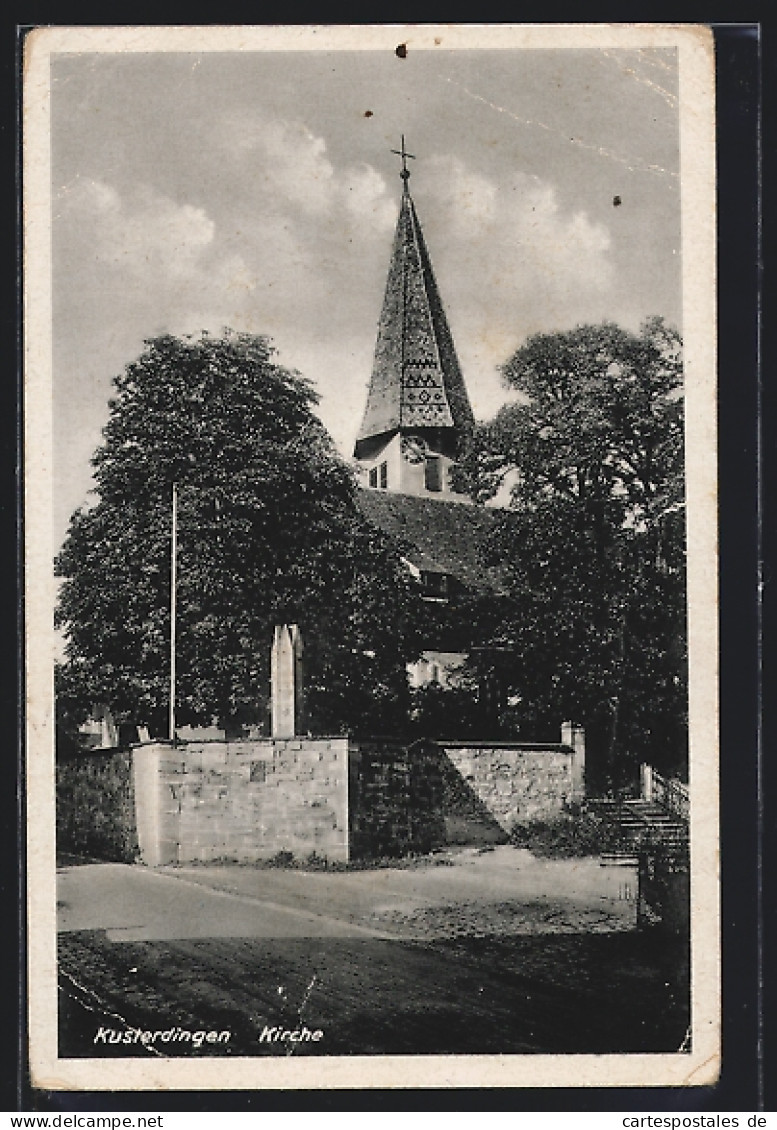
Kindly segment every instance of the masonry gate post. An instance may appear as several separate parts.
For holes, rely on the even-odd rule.
[[[585,796],[585,731],[583,727],[575,725],[571,722],[563,722],[561,728],[561,743],[572,747],[571,768],[571,788],[570,801],[577,802],[583,800]]]
[[[132,765],[135,808],[136,831],[141,862],[150,867],[156,867],[162,862],[161,853],[162,822],[160,788],[160,763],[162,747],[157,742],[137,747],[132,750]]]

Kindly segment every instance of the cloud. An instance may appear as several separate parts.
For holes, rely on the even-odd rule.
[[[451,236],[465,242],[473,242],[494,236],[502,219],[497,186],[482,175],[468,169],[462,161],[454,157],[443,157],[437,156],[430,159],[424,171],[424,195],[433,198]]]
[[[396,220],[396,206],[393,200],[388,196],[385,179],[373,168],[367,164],[346,169],[340,190],[346,213],[358,224],[369,224],[374,230],[384,231],[393,227]]]
[[[225,159],[234,161],[242,178],[251,185],[252,200],[257,213],[275,213],[294,217],[301,222],[312,221],[321,222],[333,218],[359,223],[367,220],[381,229],[393,223],[393,208],[384,178],[368,164],[351,165],[336,169],[328,156],[326,139],[311,132],[302,122],[262,118],[246,114],[233,115],[219,124],[217,132],[222,139],[220,152]]]
[[[189,203],[180,204],[146,184],[122,193],[106,181],[80,181],[72,188],[61,211],[58,230],[65,277],[84,279],[79,302],[88,303],[91,322],[115,324],[116,310],[108,317],[106,310],[122,294],[121,323],[126,332],[135,327],[134,341],[159,332],[194,333],[204,329],[218,333],[224,326],[270,333],[282,329],[307,289],[299,280],[308,277],[315,287],[317,275],[299,225],[282,215],[260,210],[254,217],[236,215],[230,224],[215,221],[205,209]]]
[[[270,191],[278,194],[280,202],[294,205],[304,212],[317,216],[329,210],[334,190],[334,168],[326,156],[326,145],[324,139],[314,136],[303,124],[278,121],[270,121],[254,131],[254,142],[263,164],[261,175]]]
[[[215,225],[203,209],[189,204],[180,204],[147,186],[142,186],[131,196],[123,198],[115,188],[103,181],[79,181],[69,194],[66,207],[70,222],[81,228],[94,260],[103,265],[127,271],[137,278],[147,279],[151,271],[168,279],[183,279],[195,269],[202,255],[214,240]]]
[[[604,226],[592,222],[584,212],[561,213],[555,189],[549,184],[525,178],[516,185],[515,203],[508,213],[506,227],[516,240],[534,271],[552,277],[560,290],[579,283],[603,289],[612,281],[612,268],[607,255],[611,245],[609,233]]]
[[[527,278],[527,264],[536,272],[551,276],[561,288],[584,281],[601,288],[611,283],[611,268],[608,257],[611,242],[609,232],[603,225],[595,223],[582,211],[564,212],[559,205],[556,190],[552,184],[519,172],[500,188],[483,175],[467,169],[463,162],[453,157],[437,157],[429,162],[430,172],[424,179],[424,193],[435,201],[428,227],[446,231],[446,245],[457,244],[457,251],[486,272],[486,277],[512,288],[531,289],[535,280]],[[478,290],[482,287],[482,274],[478,271]]]
[[[615,272],[611,257],[611,236],[605,225],[593,221],[584,211],[563,209],[554,184],[518,171],[499,185],[455,157],[439,156],[428,161],[419,212],[462,363],[475,398],[482,400],[480,414],[488,415],[503,397],[494,371],[529,333],[568,327],[582,321],[601,319],[612,306]]]

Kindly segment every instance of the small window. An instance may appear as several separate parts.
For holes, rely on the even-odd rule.
[[[388,471],[387,462],[380,463],[380,489],[387,489],[388,481]]]
[[[378,484],[378,471],[377,467],[372,467],[369,472],[369,486],[372,488],[377,488]]]
[[[427,599],[439,600],[444,601],[448,600],[449,594],[448,576],[445,574],[422,571],[421,575],[422,591],[422,596]]]
[[[433,455],[427,455],[425,459],[425,490],[432,492],[440,492],[442,489],[442,462],[439,456]]]

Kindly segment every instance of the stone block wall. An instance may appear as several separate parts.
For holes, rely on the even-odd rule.
[[[314,853],[335,862],[428,851],[449,844],[485,844],[505,841],[515,825],[560,814],[566,803],[577,798],[580,763],[570,745],[402,742],[337,738],[279,738],[238,741],[152,742],[133,750],[133,779],[141,860],[149,865],[220,861],[257,862],[286,852],[303,861]]]
[[[349,814],[351,858],[391,856],[428,851],[445,843],[445,831],[442,807],[443,793],[440,751],[433,743],[414,743],[410,746],[399,742],[352,740],[349,749]]]
[[[480,835],[491,834],[494,839],[504,838],[516,824],[526,824],[537,818],[550,819],[561,814],[567,803],[582,799],[577,775],[578,765],[573,748],[564,744],[518,744],[446,743],[442,747],[455,776],[448,771],[445,808],[446,832],[449,842],[470,842],[477,829]],[[469,798],[469,809],[462,799]]]
[[[505,744],[417,742],[410,746],[376,740],[351,742],[349,764],[349,817],[351,858],[424,852],[449,844],[483,845],[506,842],[513,827],[539,818],[550,819],[561,814],[568,803],[582,798],[581,751],[567,744]]]
[[[61,858],[70,854],[111,861],[132,862],[136,859],[138,850],[136,831],[131,755],[126,751],[92,753],[59,763],[56,768],[56,821],[57,851]]]
[[[346,738],[293,738],[227,742],[194,742],[173,747],[168,743],[155,742],[134,750],[136,793],[139,799],[138,830],[142,860],[150,865],[223,860],[254,862],[288,852],[301,859],[316,853],[332,860],[348,859],[348,821],[347,798],[348,751]]]

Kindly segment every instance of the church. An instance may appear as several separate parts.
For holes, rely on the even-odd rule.
[[[488,564],[487,540],[506,512],[476,504],[457,483],[456,469],[474,434],[475,418],[416,208],[409,189],[410,175],[403,137],[400,151],[402,192],[378,324],[373,363],[363,415],[356,437],[352,464],[357,480],[356,503],[364,518],[395,545],[407,569],[419,584],[425,607],[422,654],[406,668],[410,689],[456,686],[457,674],[467,665],[469,677],[476,676],[479,703],[490,722],[505,704],[508,681],[497,668],[509,666],[509,656],[495,648],[486,628],[479,634],[481,600],[505,595],[505,581],[498,568]],[[83,741],[90,746],[110,748],[118,743],[119,735],[108,706],[94,706],[92,718],[80,729]],[[222,733],[220,727],[177,727],[182,736]],[[126,723],[124,730],[135,733],[135,724]]]
[[[113,773],[128,801],[120,812],[114,804],[106,821],[112,837],[148,866],[231,860],[246,862],[293,856],[340,861],[421,852],[452,844],[483,845],[505,841],[516,824],[556,816],[585,795],[585,746],[583,730],[564,722],[559,741],[525,743],[497,738],[494,722],[501,695],[491,639],[478,637],[481,602],[504,595],[499,571],[487,566],[487,541],[504,512],[477,505],[457,487],[456,467],[473,435],[475,419],[411,193],[403,138],[402,191],[365,410],[353,453],[358,480],[357,503],[367,521],[394,543],[406,566],[420,583],[429,616],[425,618],[425,649],[407,673],[413,689],[456,686],[456,674],[473,656],[478,677],[478,737],[457,732],[449,704],[445,706],[447,732],[422,737],[307,733],[304,714],[302,640],[296,626],[277,625],[272,652],[270,732],[234,737],[179,727],[167,741],[139,733],[140,741],[98,763],[88,757],[60,766],[60,840],[77,852],[105,837],[105,827],[82,826],[78,800],[90,786],[99,798],[105,793],[103,773]],[[103,718],[103,754],[118,743],[106,739]]]
[[[463,597],[502,592],[498,572],[487,567],[481,549],[498,516],[496,512],[477,505],[457,487],[455,467],[470,441],[476,423],[416,208],[409,190],[410,175],[403,137],[401,151],[403,189],[379,323],[367,401],[353,452],[360,488],[357,501],[367,520],[396,542],[410,571],[421,582],[424,598],[440,606],[437,625],[419,662],[409,668],[410,685],[417,687],[433,682],[444,686],[477,641],[462,623],[456,624],[455,607]]]

